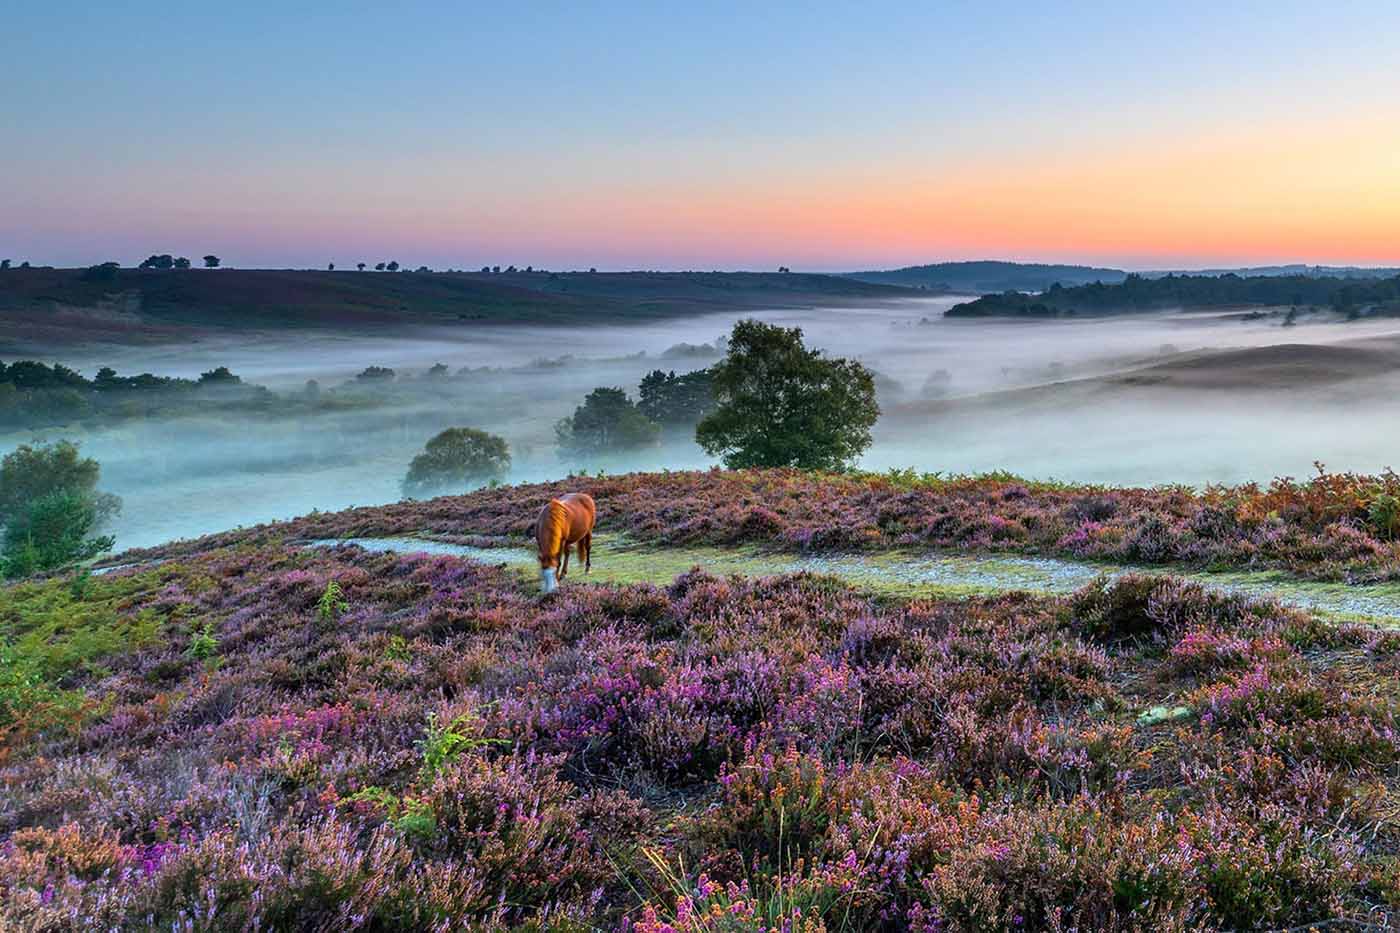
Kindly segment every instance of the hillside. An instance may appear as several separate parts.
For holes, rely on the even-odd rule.
[[[1010,478],[820,477],[785,470],[591,478],[307,518],[183,544],[101,577],[65,575],[0,588],[0,782],[0,927],[18,929],[166,927],[197,916],[199,928],[407,930],[454,924],[486,929],[632,929],[641,932],[759,929],[1243,929],[1295,927],[1339,917],[1384,925],[1392,918],[1400,839],[1387,816],[1400,802],[1400,639],[1380,628],[1327,621],[1270,600],[1228,595],[1179,578],[1130,575],[1092,582],[1070,595],[953,596],[933,588],[895,595],[812,573],[720,578],[699,568],[641,583],[599,585],[575,572],[551,598],[512,568],[456,557],[310,545],[301,536],[419,530],[517,536],[540,501],[567,484],[594,492],[608,527],[651,542],[624,557],[639,567],[690,540],[794,548],[882,548],[961,539],[963,547],[1030,547],[1069,527],[1057,549],[1131,548],[1144,561],[1171,561],[1191,547],[1226,564],[1250,563],[1255,550],[1354,550],[1359,526],[1335,506],[1393,478],[1331,476],[1259,490],[1110,490],[1027,483]],[[625,559],[603,547],[595,565]]]
[[[944,313],[949,317],[983,317],[1046,318],[1075,314],[1111,314],[1206,308],[1264,306],[1327,307],[1342,313],[1391,313],[1400,301],[1400,278],[1335,278],[1300,275],[1263,275],[1250,277],[1195,275],[1154,278],[1133,274],[1114,286],[1100,283],[1070,287],[1055,285],[1036,295],[1013,290],[985,296],[956,305]]]
[[[385,324],[435,324],[464,322],[549,324],[622,323],[717,311],[830,305],[908,297],[909,290],[824,275],[794,273],[648,272],[610,273],[444,273],[277,270],[121,270],[93,281],[78,269],[17,268],[0,271],[0,321],[7,329],[52,327],[54,317],[66,315],[70,323],[85,310],[98,328],[126,329],[157,340],[190,327],[228,330],[310,328],[382,330]]]
[[[1121,282],[1127,274],[1122,270],[1084,266],[1005,262],[1001,261],[968,261],[940,263],[889,270],[880,270],[846,273],[847,278],[865,282],[925,289],[952,294],[982,294],[1007,291],[1042,291],[1057,283],[1067,286],[1096,282],[1113,283]]]

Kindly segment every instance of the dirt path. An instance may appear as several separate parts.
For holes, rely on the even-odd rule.
[[[715,574],[763,575],[804,570],[838,576],[864,588],[903,595],[975,595],[1016,591],[1055,594],[1071,592],[1100,574],[1116,575],[1135,570],[1183,576],[1223,590],[1255,596],[1272,596],[1285,603],[1338,617],[1400,622],[1400,584],[1361,586],[1296,580],[1277,572],[1206,573],[1175,568],[1148,568],[1041,558],[902,551],[863,554],[811,555],[770,552],[747,546],[658,548],[614,536],[597,535],[595,539],[593,572],[587,577],[573,567],[566,583],[595,582],[664,584],[695,565]],[[516,567],[532,577],[536,568],[534,552],[524,547],[478,547],[411,537],[388,537],[314,541],[315,546],[357,545],[369,550],[447,554]]]

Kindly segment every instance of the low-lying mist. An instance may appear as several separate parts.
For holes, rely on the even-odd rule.
[[[218,413],[19,432],[0,438],[0,450],[34,439],[72,438],[103,465],[103,488],[123,496],[125,506],[113,529],[119,550],[293,515],[396,500],[408,463],[430,437],[447,427],[470,426],[504,436],[514,457],[508,483],[553,478],[578,469],[618,471],[702,467],[713,463],[684,432],[640,453],[585,463],[558,456],[553,429],[595,386],[620,386],[635,398],[639,379],[656,368],[684,372],[713,364],[716,343],[742,315],[804,329],[809,344],[861,360],[876,371],[883,415],[862,467],[954,472],[1002,469],[1033,477],[1127,484],[1236,482],[1307,473],[1316,459],[1335,469],[1374,471],[1400,461],[1400,439],[1387,429],[1399,411],[1400,370],[1349,369],[1345,355],[1305,367],[1306,351],[1246,373],[1245,384],[1214,388],[1208,380],[1175,378],[1173,367],[1211,350],[1295,344],[1385,346],[1400,324],[1303,315],[1296,326],[1283,327],[1283,315],[1173,314],[1043,321],[947,320],[940,314],[958,299],[940,298],[879,307],[707,315],[646,325],[566,328],[492,327],[416,332],[378,338],[297,333],[173,346],[53,349],[44,356],[92,375],[100,367],[191,378],[218,365],[287,397],[304,391],[308,379],[329,393],[369,366],[390,367],[397,377],[375,404],[291,416]]]

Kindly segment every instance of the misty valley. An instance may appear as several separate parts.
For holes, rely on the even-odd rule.
[[[500,482],[538,481],[570,473],[696,468],[715,464],[693,441],[693,421],[663,425],[652,439],[613,451],[562,451],[555,430],[596,387],[619,387],[635,402],[646,374],[699,372],[720,360],[728,329],[742,316],[802,329],[809,345],[862,361],[874,372],[881,415],[859,467],[954,474],[1006,470],[1025,476],[1124,485],[1233,483],[1308,473],[1324,451],[1329,468],[1374,472],[1400,461],[1400,440],[1384,429],[1356,431],[1355,423],[1391,424],[1400,406],[1400,324],[1381,319],[1354,322],[1322,311],[1288,320],[1287,309],[1177,312],[1034,321],[943,317],[961,299],[944,296],[862,306],[697,314],[656,323],[579,326],[414,327],[381,337],[333,332],[216,335],[183,345],[84,344],[26,348],[27,356],[77,370],[80,387],[4,391],[6,386],[56,380],[55,374],[13,372],[0,382],[0,447],[69,438],[102,464],[103,486],[125,501],[109,529],[122,549],[307,513],[398,500],[409,464],[431,437],[448,428],[471,427],[505,439],[511,462]]]

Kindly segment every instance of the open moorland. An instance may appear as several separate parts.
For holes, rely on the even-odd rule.
[[[458,557],[307,546],[307,539],[409,533],[501,544],[519,540],[536,506],[565,484],[598,497],[601,529],[647,542],[658,558],[686,542],[810,552],[928,547],[1123,556],[1164,565],[1274,566],[1304,574],[1379,579],[1396,574],[1395,478],[1333,475],[1257,488],[1115,490],[1022,482],[1013,478],[825,477],[779,470],[589,478],[307,517],[113,558],[114,572],[40,577],[0,591],[5,660],[0,688],[0,925],[20,930],[123,927],[379,929],[461,928],[689,930],[807,929],[1267,929],[1327,921],[1384,925],[1399,901],[1400,638],[1383,626],[1344,624],[1168,576],[1124,575],[1062,597],[876,593],[830,575],[718,576],[699,568],[646,583],[602,585],[575,572],[551,598],[511,569]]]
[[[292,329],[404,336],[404,328],[472,324],[623,324],[734,310],[816,306],[899,299],[917,294],[909,289],[825,275],[790,273],[652,272],[609,273],[525,271],[494,272],[407,272],[209,269],[109,269],[96,273],[82,269],[14,268],[0,271],[0,347],[55,349],[93,343],[156,344],[229,334]]]

